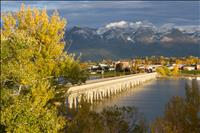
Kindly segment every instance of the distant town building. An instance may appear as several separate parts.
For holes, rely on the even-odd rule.
[[[200,64],[196,64],[196,70],[200,70]]]
[[[102,63],[97,64],[99,65],[93,65],[89,67],[89,70],[91,74],[101,73],[102,74],[105,72],[109,71],[113,71],[113,68],[115,71],[115,69],[112,64],[110,67],[110,65]]]
[[[158,67],[161,67],[161,65],[148,65],[146,68],[146,72],[155,72]]]
[[[195,70],[195,66],[184,66],[183,69],[186,70],[190,71]]]
[[[130,71],[131,69],[130,63],[127,61],[118,61],[120,62],[116,62],[115,65],[116,71]]]

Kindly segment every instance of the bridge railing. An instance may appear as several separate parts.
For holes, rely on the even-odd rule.
[[[146,73],[148,74],[136,75],[137,76],[133,75],[132,77],[125,77],[118,79],[110,80],[108,81],[98,82],[90,84],[86,84],[78,86],[70,87],[68,91],[70,93],[75,93],[85,91],[92,89],[93,89],[103,86],[110,84],[111,84],[127,81],[132,80],[136,79],[134,80],[139,80],[141,78],[150,77],[148,76],[155,77],[156,77],[157,74],[155,73]]]

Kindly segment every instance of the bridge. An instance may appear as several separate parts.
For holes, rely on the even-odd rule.
[[[123,91],[125,91],[130,88],[134,88],[136,86],[143,84],[148,81],[154,79],[156,79],[156,73],[145,73],[141,74],[136,74],[125,76],[116,77],[110,78],[101,79],[88,81],[84,84],[83,85],[75,86],[70,87],[68,91],[69,95],[67,99],[67,101],[69,108],[76,108],[81,99],[84,98],[84,100],[86,100],[91,103],[101,100],[105,98],[108,98],[119,93]]]

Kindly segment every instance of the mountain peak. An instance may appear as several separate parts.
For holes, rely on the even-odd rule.
[[[173,24],[166,24],[160,27],[158,27],[147,21],[140,21],[130,22],[122,20],[117,22],[110,23],[102,27],[96,29],[92,28],[82,27],[75,27],[70,30],[66,32],[66,40],[72,40],[72,44],[69,49],[69,52],[83,53],[82,60],[94,60],[110,58],[113,59],[128,58],[136,56],[164,55],[165,56],[185,56],[190,55],[199,56],[200,32],[199,27],[195,26],[177,26]]]

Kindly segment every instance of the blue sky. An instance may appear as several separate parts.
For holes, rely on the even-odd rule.
[[[143,20],[151,22],[158,26],[162,25],[166,23],[173,23],[180,26],[185,25],[200,25],[200,1],[141,1],[39,1],[22,1],[24,2],[16,1],[2,1],[1,4],[1,12],[8,11],[15,11],[19,9],[22,2],[26,5],[30,5],[32,7],[42,8],[46,7],[47,10],[50,14],[53,10],[57,9],[62,17],[66,18],[68,22],[68,26],[70,27],[74,26],[99,27],[103,26],[111,22],[124,20],[127,21],[141,21]]]

